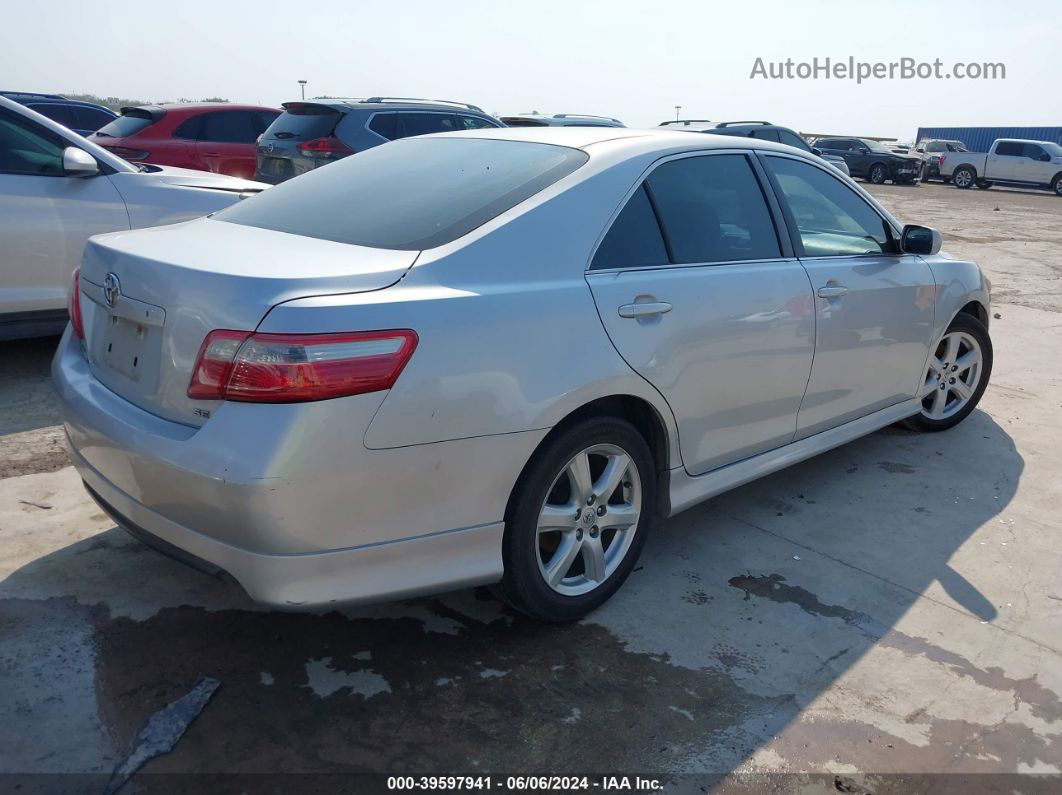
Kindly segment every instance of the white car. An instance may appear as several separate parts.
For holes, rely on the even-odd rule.
[[[975,185],[981,189],[987,189],[997,183],[1010,186],[1047,189],[1062,197],[1062,146],[1054,142],[1011,139],[997,139],[986,154],[965,151],[942,153],[939,163],[940,176],[950,179],[958,188],[967,189]]]
[[[60,333],[67,322],[66,300],[71,272],[76,268],[88,237],[100,233],[185,221],[217,211],[267,187],[260,183],[207,172],[147,165],[137,167],[32,110],[0,96],[0,322],[0,340]]]

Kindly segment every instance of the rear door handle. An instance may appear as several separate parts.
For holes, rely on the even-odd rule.
[[[653,316],[666,313],[672,310],[672,304],[665,302],[654,302],[650,303],[636,303],[623,305],[618,308],[618,314],[624,318],[639,318]]]
[[[817,292],[818,296],[824,298],[837,298],[845,296],[848,292],[848,288],[843,286],[825,286],[819,288]]]

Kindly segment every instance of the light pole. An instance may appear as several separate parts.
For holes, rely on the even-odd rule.
[[[298,82],[300,84],[301,96],[302,100],[305,100],[305,87],[307,80],[300,79]]]
[[[676,105],[675,107],[674,105],[675,111],[675,120],[678,121],[680,117],[681,105]]]

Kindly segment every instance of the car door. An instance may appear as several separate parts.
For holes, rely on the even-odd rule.
[[[1024,146],[1021,142],[1005,141],[999,141],[987,157],[985,175],[979,175],[987,179],[1007,181],[1021,181],[1021,164],[1024,159]]]
[[[1023,158],[1018,168],[1022,174],[1021,181],[1041,185],[1047,185],[1057,171],[1057,165],[1051,162],[1051,158],[1043,147],[1034,143],[1024,143],[1023,148]]]
[[[776,225],[754,161],[745,153],[721,152],[678,156],[659,162],[631,194],[600,243],[587,276],[604,328],[625,361],[663,395],[676,417],[682,461],[693,476],[788,443],[794,437],[797,413],[812,363],[814,339],[813,308],[809,280]]]
[[[77,267],[87,238],[93,234],[129,228],[128,214],[121,196],[106,176],[68,177],[63,173],[62,152],[69,142],[30,120],[4,109],[0,109],[0,278],[0,314],[21,313],[38,313],[42,316],[62,316],[71,273]]]
[[[763,155],[782,204],[788,227],[793,231],[793,244],[815,291],[816,340],[814,364],[797,421],[797,438],[803,438],[916,396],[921,385],[934,321],[935,288],[932,271],[921,257],[899,253],[897,233],[871,203],[824,167],[789,155]]]
[[[262,130],[258,117],[247,111],[214,111],[202,115],[202,123],[195,145],[196,154],[204,170],[249,179],[253,178],[256,164],[255,155],[255,143]]]

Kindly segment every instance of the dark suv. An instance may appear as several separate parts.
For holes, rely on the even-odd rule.
[[[83,136],[87,136],[119,116],[115,112],[104,106],[92,103],[68,99],[59,95],[28,92],[0,91],[0,95],[31,109]]]
[[[878,141],[856,138],[818,138],[813,145],[825,154],[842,156],[846,162],[853,177],[860,177],[874,184],[881,184],[890,179],[896,184],[907,184],[916,182],[921,163],[921,157],[894,153]]]
[[[305,101],[283,103],[284,111],[258,139],[256,180],[276,184],[346,156],[396,139],[431,133],[506,126],[474,105],[446,101],[383,97],[373,97],[366,99],[342,99],[322,98]]]

